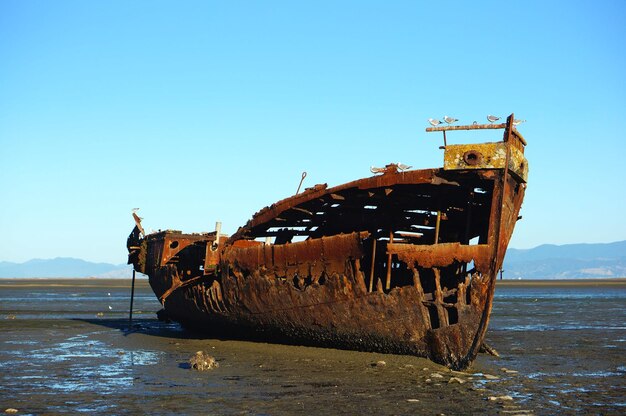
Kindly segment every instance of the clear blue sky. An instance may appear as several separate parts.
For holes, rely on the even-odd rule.
[[[57,1],[1,0],[0,11],[0,260],[21,262],[32,258],[75,257],[113,263],[126,262],[125,239],[132,227],[131,208],[139,207],[146,229],[178,229],[189,232],[213,230],[215,221],[222,220],[225,233],[232,233],[262,207],[295,193],[302,171],[308,171],[305,187],[319,182],[334,185],[369,175],[369,167],[399,161],[419,168],[441,165],[440,136],[424,133],[428,117],[456,116],[461,122],[484,121],[489,112],[503,117],[513,112],[528,122],[518,128],[527,139],[530,174],[527,195],[511,247],[528,248],[544,243],[609,242],[626,239],[625,137],[623,130],[626,111],[626,1],[495,1],[491,2],[347,1],[282,2],[268,1]],[[465,141],[466,134],[449,135],[452,142]]]

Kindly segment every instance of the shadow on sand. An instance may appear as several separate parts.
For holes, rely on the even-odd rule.
[[[104,327],[118,330],[125,336],[135,333],[162,338],[196,340],[242,341],[271,343],[289,345],[306,345],[306,343],[298,343],[276,334],[270,334],[266,332],[256,332],[253,330],[243,331],[236,328],[223,327],[208,329],[201,329],[197,327],[185,327],[176,322],[145,318],[133,319],[131,327],[127,318],[74,318],[73,321],[82,322]]]
[[[146,318],[133,319],[131,327],[128,319],[118,318],[105,319],[101,318],[89,319],[85,319],[75,318],[74,321],[78,321],[118,330],[126,336],[132,333],[140,333],[151,336],[168,338],[183,339],[200,339],[207,338],[209,334],[189,330],[182,328],[179,324],[171,322],[163,322],[156,319],[144,319]]]

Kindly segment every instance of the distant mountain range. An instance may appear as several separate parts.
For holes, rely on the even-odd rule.
[[[626,241],[601,244],[542,245],[531,249],[508,249],[504,264],[504,279],[569,279],[626,277]],[[133,273],[130,265],[121,264],[95,263],[73,258],[56,258],[47,260],[35,259],[22,263],[0,262],[0,278],[13,278],[36,277],[42,278],[61,277],[76,278],[80,277],[129,278]]]
[[[507,250],[503,267],[503,279],[566,279],[626,277],[626,240],[613,243],[595,244],[541,245],[532,249],[515,249],[511,248]]]
[[[24,278],[28,277],[43,278],[57,278],[61,277],[72,278],[90,277],[113,278],[128,278],[132,276],[132,270],[131,265],[103,263],[96,263],[74,258],[55,258],[53,259],[35,259],[22,263],[4,262],[0,262],[0,278]]]

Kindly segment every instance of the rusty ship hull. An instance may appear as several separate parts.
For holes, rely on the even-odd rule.
[[[187,235],[177,231],[164,231],[146,235],[135,213],[136,227],[128,238],[129,260],[137,271],[148,275],[150,285],[163,306],[164,315],[186,326],[217,333],[233,333],[272,341],[422,356],[455,369],[465,369],[475,359],[487,330],[496,280],[524,198],[528,166],[524,154],[525,141],[508,117],[507,123],[482,127],[504,129],[503,141],[470,145],[445,145],[443,168],[400,171],[397,165],[390,165],[380,174],[330,188],[321,184],[263,209],[229,238],[219,232]],[[476,126],[426,129],[432,131],[472,129]]]

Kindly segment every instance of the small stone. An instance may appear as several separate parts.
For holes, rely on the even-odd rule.
[[[488,380],[497,380],[500,378],[494,375],[488,374],[487,374],[483,374],[483,377]]]
[[[7,408],[6,410],[5,408],[5,413],[9,414],[13,414],[18,413],[18,409],[12,408]]]
[[[379,361],[375,362],[377,363],[372,363],[372,367],[381,367],[386,365],[386,362],[381,360]]]
[[[429,371],[429,368],[425,367],[421,370],[425,371]]]
[[[412,403],[416,402],[418,402],[421,400],[417,399],[407,399],[407,402],[414,402]]]
[[[508,395],[504,395],[502,396],[489,396],[488,399],[490,401],[509,401],[514,399],[510,396]]]
[[[424,381],[428,383],[429,383],[433,381],[429,378]]]
[[[190,358],[189,362],[192,368],[196,370],[201,371],[210,370],[219,367],[219,363],[215,359],[215,358],[207,354],[202,351],[198,351],[195,355]]]
[[[429,376],[432,378],[443,378],[443,375],[442,375],[438,373],[433,373]]]
[[[456,383],[462,384],[466,381],[458,377],[451,377],[448,381],[449,384]]]

